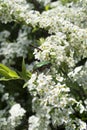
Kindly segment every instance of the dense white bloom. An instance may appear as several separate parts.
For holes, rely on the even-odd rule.
[[[20,124],[20,120],[21,120],[25,113],[26,112],[25,109],[24,109],[19,105],[21,104],[16,103],[18,104],[13,105],[9,111],[10,115],[8,119],[8,122],[11,123],[11,124],[14,128],[17,124]]]
[[[68,92],[70,92],[70,89],[69,88],[64,85],[66,84],[61,85],[60,83],[56,84],[55,83],[50,75],[47,75],[47,76],[42,73],[42,74],[37,75],[37,79],[35,85],[35,87],[31,89],[32,84],[28,84],[28,88],[31,93],[31,94],[35,96],[35,91],[40,97],[40,101],[38,97],[37,98],[33,98],[33,102],[32,100],[33,106],[33,110],[37,112],[37,114],[41,117],[45,117],[46,119],[44,120],[47,120],[51,118],[52,120],[52,124],[55,126],[60,125],[66,122],[66,124],[69,119],[69,113],[70,115],[73,111],[74,110],[69,107],[67,110],[66,108],[70,103],[70,105],[76,103],[75,99],[71,98],[71,101],[69,97],[68,99]],[[31,81],[32,77],[31,78],[29,81]],[[37,129],[39,130],[39,128]]]
[[[28,123],[29,121],[29,129],[27,130],[51,130],[49,126],[47,125],[49,125],[49,121],[46,120],[45,117],[42,117],[42,118],[38,116],[32,116],[30,117]]]
[[[86,123],[80,120],[80,130],[86,130],[87,128],[87,127]]]
[[[76,119],[76,123],[77,122],[79,127],[77,128],[80,130],[86,130],[87,128],[86,123],[83,121],[79,119]]]
[[[25,58],[28,52],[28,47],[30,43],[31,45],[32,40],[28,40],[27,34],[26,30],[28,29],[24,26],[23,25],[22,29],[20,29],[17,40],[12,42],[9,42],[9,45],[6,39],[10,36],[8,35],[10,35],[8,31],[2,31],[0,37],[1,37],[0,41],[1,40],[0,56],[4,55],[3,56],[6,58],[3,58],[2,62],[5,64],[9,64],[7,63],[12,64],[14,64],[14,60],[15,56],[17,57],[21,57],[24,56]],[[29,28],[28,31],[30,31]],[[4,42],[3,40],[4,38]]]
[[[21,104],[17,104],[13,105],[11,109],[10,108],[9,112],[11,115],[11,117],[15,119],[17,117],[22,116],[20,117],[24,116],[24,115],[26,111],[19,105]]]
[[[25,24],[25,26],[19,31],[18,36],[14,41],[10,42],[9,39],[10,35],[9,31],[2,31],[0,34],[0,55],[6,57],[1,61],[4,63],[15,63],[14,58],[17,57],[26,57],[28,54],[29,45],[35,43],[35,45],[38,41],[36,34],[39,29],[47,31],[48,35],[39,45],[41,46],[36,46],[34,52],[35,59],[41,62],[48,61],[48,65],[45,69],[45,65],[42,66],[42,71],[40,67],[39,69],[33,70],[34,66],[33,63],[30,68],[32,72],[31,78],[27,81],[29,93],[32,95],[32,109],[36,115],[29,117],[29,130],[49,130],[51,129],[50,125],[56,128],[57,126],[64,125],[66,130],[86,130],[86,118],[82,116],[87,116],[87,100],[86,102],[87,94],[87,63],[82,64],[81,62],[79,67],[79,63],[82,59],[83,61],[87,60],[87,0],[79,0],[75,5],[73,2],[63,5],[60,0],[55,2],[51,2],[51,0],[36,0],[45,6],[44,10],[41,14],[39,11],[33,10],[34,8],[33,4],[29,3],[25,0],[0,0],[0,19],[1,23],[5,23],[13,22]],[[10,115],[7,120],[1,116],[1,120],[7,125],[8,123],[15,127],[19,124],[21,119],[24,115],[26,111],[18,103],[14,105],[9,111]],[[7,93],[2,97],[2,101],[8,100],[8,95]],[[34,39],[33,32],[34,31],[35,38]],[[40,38],[44,36],[38,36]],[[47,10],[45,9],[51,7]],[[77,115],[79,118],[78,120]]]
[[[35,116],[31,116],[29,119],[29,130],[34,130],[38,129],[39,123],[39,118]]]

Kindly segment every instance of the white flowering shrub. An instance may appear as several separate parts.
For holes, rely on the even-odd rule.
[[[24,0],[0,0],[0,63],[0,102],[0,129],[3,130],[87,130],[87,9],[86,11],[87,4],[87,0]]]

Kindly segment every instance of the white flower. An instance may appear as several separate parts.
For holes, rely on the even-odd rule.
[[[21,120],[24,115],[26,111],[19,105],[21,104],[16,103],[18,104],[13,105],[9,111],[10,115],[8,118],[8,123],[10,123],[13,128],[14,126],[14,128],[19,124],[21,123]]]
[[[37,73],[33,74],[32,74],[31,78],[28,82],[29,85],[33,84],[35,81],[37,77]]]
[[[35,116],[31,116],[29,119],[29,129],[27,130],[36,130],[38,128],[39,124],[39,118]]]
[[[79,119],[77,119],[77,122],[79,126],[79,130],[87,130],[87,127],[85,122]]]
[[[9,110],[9,114],[10,113],[12,118],[15,119],[16,117],[20,117],[24,116],[24,115],[26,111],[19,105],[21,104],[16,103],[18,104],[13,105],[11,109]]]
[[[75,74],[77,74],[80,70],[81,72],[82,66],[78,66],[80,67],[76,67],[74,71]]]
[[[80,67],[76,67],[74,70],[74,71],[69,72],[68,75],[69,76],[73,76],[73,77],[81,71],[82,67],[83,66],[78,66]]]

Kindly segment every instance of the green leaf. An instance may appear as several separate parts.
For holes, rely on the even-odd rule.
[[[32,74],[31,73],[30,71],[27,71],[27,77],[30,78]]]
[[[3,78],[0,78],[0,81],[8,81],[12,79],[6,79],[5,77],[1,77]]]
[[[19,72],[19,75],[14,71],[10,69],[11,69],[4,65],[3,64],[0,64],[0,81],[8,81],[8,80],[14,80],[14,79],[22,79],[22,80],[25,80],[25,81],[28,80],[31,77],[31,72],[26,70],[26,65],[25,65],[25,62],[23,58],[23,61],[22,61],[22,72]],[[20,75],[20,76],[19,76]]]
[[[8,67],[2,64],[0,64],[0,69],[5,70],[7,72],[11,71],[10,70]]]
[[[26,82],[23,86],[23,88],[27,87],[28,86],[28,82]]]
[[[10,71],[9,72],[9,76],[13,78],[19,78],[18,74],[14,71],[12,70]]]
[[[16,79],[20,78],[16,72],[10,69],[6,66],[2,64],[0,64],[0,75],[2,76],[1,80],[3,80],[8,79],[6,80],[12,79]],[[3,77],[4,77],[4,78],[3,79]]]
[[[24,58],[23,57],[22,66],[22,76],[25,77],[26,77],[26,66]]]
[[[0,81],[7,81],[19,79],[21,78],[8,78],[2,77],[1,79],[0,77]]]
[[[6,70],[0,69],[0,75],[6,78],[10,78],[9,74],[7,73],[9,72],[4,71]]]
[[[22,72],[18,72],[21,78],[26,81],[27,80],[31,77],[31,72],[27,70],[26,69],[26,65],[23,57],[22,66]]]

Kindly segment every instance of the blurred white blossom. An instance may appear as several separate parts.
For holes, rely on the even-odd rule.
[[[22,108],[20,104],[16,103],[18,104],[14,104],[9,111],[10,115],[8,119],[9,121],[9,123],[10,121],[12,125],[15,126],[18,121],[20,124],[20,119],[23,117],[26,112],[24,108]]]

